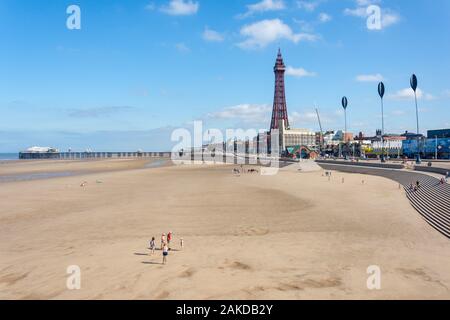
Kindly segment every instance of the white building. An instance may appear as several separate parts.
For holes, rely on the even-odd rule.
[[[288,147],[302,146],[306,146],[311,148],[316,146],[316,132],[306,129],[285,129],[284,122],[280,121],[280,148],[283,152]]]

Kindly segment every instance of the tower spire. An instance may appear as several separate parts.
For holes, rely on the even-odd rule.
[[[285,92],[285,87],[284,76],[286,68],[283,60],[280,47],[279,49],[276,61],[274,68],[275,78],[275,88],[273,108],[271,124],[271,130],[276,129],[280,129],[280,120],[284,122],[284,126],[287,130],[290,127],[288,118],[286,101]]]

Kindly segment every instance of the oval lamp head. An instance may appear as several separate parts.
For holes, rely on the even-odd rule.
[[[380,82],[378,86],[378,92],[381,98],[382,99],[383,99],[385,92],[385,87],[383,82]]]
[[[417,78],[415,74],[414,73],[411,77],[410,82],[411,87],[414,91],[414,92],[416,91],[418,86],[418,82]]]
[[[344,96],[342,99],[342,107],[345,109],[347,109],[348,103],[348,101],[347,97]]]

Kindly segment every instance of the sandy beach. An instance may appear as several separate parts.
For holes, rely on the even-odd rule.
[[[7,175],[62,171],[75,172],[70,176],[0,183],[0,299],[450,299],[450,241],[427,224],[412,207],[397,183],[383,178],[334,172],[330,182],[323,171],[303,172],[288,167],[272,177],[254,174],[233,175],[232,166],[149,166],[144,160],[94,161],[46,161],[1,163],[0,175]],[[173,231],[174,238],[167,265],[163,266],[161,252],[150,255],[147,242],[155,235],[158,246],[161,232]],[[67,268],[72,264],[81,268],[81,290],[67,290]],[[367,268],[375,264],[381,268],[381,290],[368,290],[366,283],[368,277]],[[184,238],[184,249],[179,248],[179,239]]]

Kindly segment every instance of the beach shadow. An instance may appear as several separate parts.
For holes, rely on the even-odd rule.
[[[144,253],[134,253],[134,255],[139,256],[147,256],[150,254]]]
[[[145,261],[141,262],[142,264],[155,265],[163,265],[163,263],[154,262],[150,262]]]

